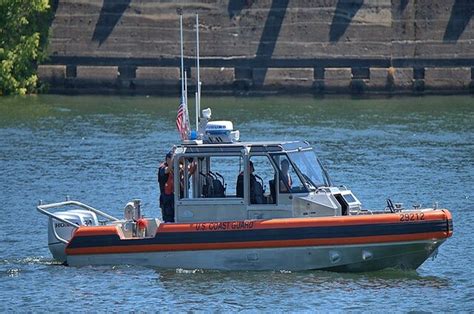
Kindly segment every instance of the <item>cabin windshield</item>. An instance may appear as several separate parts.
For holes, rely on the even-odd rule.
[[[302,151],[289,153],[287,153],[296,168],[298,169],[302,177],[306,184],[309,189],[315,189],[321,186],[330,186],[330,181],[328,177],[317,158],[315,153],[311,150]]]

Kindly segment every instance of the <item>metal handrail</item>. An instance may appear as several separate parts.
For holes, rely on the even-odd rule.
[[[54,235],[56,239],[63,243],[67,245],[70,242],[66,240],[60,236],[58,234],[56,230],[56,228],[52,227],[52,230]],[[76,225],[76,224],[68,222],[64,220],[62,220],[62,221],[72,225]],[[52,224],[53,222],[51,221],[50,223]],[[79,227],[78,225],[76,228],[76,230],[78,226]]]
[[[100,216],[104,217],[112,221],[118,221],[119,219],[90,206],[77,201],[66,200],[68,201],[48,204],[41,204],[41,203],[37,206],[37,210],[41,213],[66,224],[71,226],[76,229],[81,226],[77,224],[60,217],[48,211],[48,209],[61,207],[72,206],[72,205],[80,207],[95,213]],[[55,228],[52,228],[52,230],[56,239],[65,244],[68,244],[69,242],[58,235]]]
[[[104,217],[112,221],[119,221],[119,219],[90,206],[80,202],[68,200],[68,201],[61,202],[48,204],[40,204],[37,206],[37,210],[42,213],[57,220],[67,224],[78,229],[79,225],[78,225],[60,217],[48,211],[47,209],[75,205],[93,212],[100,216]]]

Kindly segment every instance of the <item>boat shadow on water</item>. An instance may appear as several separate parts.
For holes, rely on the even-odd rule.
[[[320,270],[296,272],[282,270],[278,271],[243,271],[236,272],[218,271],[198,269],[179,269],[173,270],[155,269],[157,277],[156,283],[175,290],[177,282],[184,290],[199,290],[204,282],[207,288],[216,287],[222,287],[222,284],[232,282],[237,286],[259,286],[266,287],[270,284],[272,287],[285,289],[297,286],[305,286],[315,290],[338,289],[349,291],[359,288],[365,288],[376,290],[389,288],[412,287],[425,287],[442,289],[450,286],[450,279],[431,275],[425,276],[414,270],[405,270],[392,268],[388,268],[383,270],[378,271],[355,273],[345,273],[325,271]]]
[[[156,275],[155,279],[156,283],[166,286],[172,283],[174,287],[178,281],[183,287],[187,286],[191,289],[199,287],[201,282],[217,286],[222,283],[232,281],[239,285],[244,285],[258,282],[264,284],[270,282],[274,285],[286,285],[290,283],[316,286],[324,288],[329,282],[331,286],[339,286],[343,287],[349,282],[365,287],[369,287],[373,289],[405,286],[419,286],[437,288],[445,288],[451,285],[449,279],[437,276],[420,274],[417,270],[405,270],[397,268],[388,268],[376,271],[354,273],[346,272],[336,272],[320,270],[300,271],[295,272],[287,270],[271,271],[228,271],[197,269],[166,269],[160,268],[128,265],[94,266],[73,267],[73,269],[82,269],[86,268],[104,273],[118,273],[123,274],[129,272],[137,273],[144,272],[148,273],[152,272]],[[13,272],[20,273],[23,267],[30,265],[70,268],[50,258],[40,257],[27,257],[22,259],[1,260],[0,265],[7,266],[5,271],[2,271],[3,275],[11,276]]]

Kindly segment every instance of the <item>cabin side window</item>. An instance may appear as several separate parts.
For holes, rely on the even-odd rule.
[[[183,165],[182,186],[182,191],[180,198],[190,199],[201,198],[227,198],[238,197],[237,193],[236,178],[240,171],[240,166],[242,163],[242,157],[240,156],[201,156],[186,159],[186,165]]]
[[[250,181],[249,186],[250,192],[249,199],[251,204],[276,204],[276,198],[272,191],[274,179],[277,173],[273,164],[269,156],[265,155],[254,155],[250,157],[249,167]]]
[[[205,171],[200,173],[200,175],[202,182],[202,197],[209,198],[234,197],[238,197],[237,194],[236,177],[240,170],[240,166],[242,163],[242,156],[213,156],[208,158],[209,162],[208,167]]]

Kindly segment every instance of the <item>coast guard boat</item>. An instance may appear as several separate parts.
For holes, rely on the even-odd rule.
[[[230,121],[211,121],[211,110],[200,110],[200,83],[198,77],[196,100],[196,131],[188,132],[186,125],[187,106],[182,107],[179,130],[184,130],[181,143],[174,148],[173,170],[175,213],[175,223],[165,223],[157,218],[147,218],[141,214],[140,200],[134,200],[125,205],[123,218],[118,218],[80,202],[68,200],[64,202],[37,205],[37,210],[48,216],[48,244],[53,257],[60,262],[72,266],[125,264],[167,268],[232,270],[298,270],[371,271],[391,267],[416,270],[453,232],[452,216],[448,210],[435,208],[418,208],[406,209],[400,204],[387,200],[387,207],[378,211],[364,209],[356,195],[348,188],[334,185],[308,142],[303,141],[281,142],[249,142],[239,141],[240,134]],[[182,67],[182,103],[186,104],[186,76]]]
[[[321,269],[339,271],[368,271],[391,267],[416,270],[453,232],[452,218],[449,210],[428,208],[404,209],[398,204],[387,206],[386,210],[378,212],[363,209],[357,197],[347,188],[333,185],[307,142],[232,142],[222,135],[214,136],[210,133],[208,138],[219,139],[219,143],[207,140],[186,141],[175,148],[174,166],[175,223],[164,223],[156,218],[144,218],[141,214],[140,202],[136,200],[127,204],[124,210],[124,218],[119,219],[77,201],[40,205],[36,209],[49,216],[49,247],[56,260],[73,266],[126,264],[170,268],[236,270],[306,270]],[[243,177],[243,195],[239,194],[235,178],[241,172]],[[50,209],[68,206],[75,209],[52,213]],[[287,161],[289,165],[287,173],[283,174],[282,167]],[[189,170],[191,162],[197,168],[192,175]],[[291,179],[291,185],[284,179],[288,174]]]

